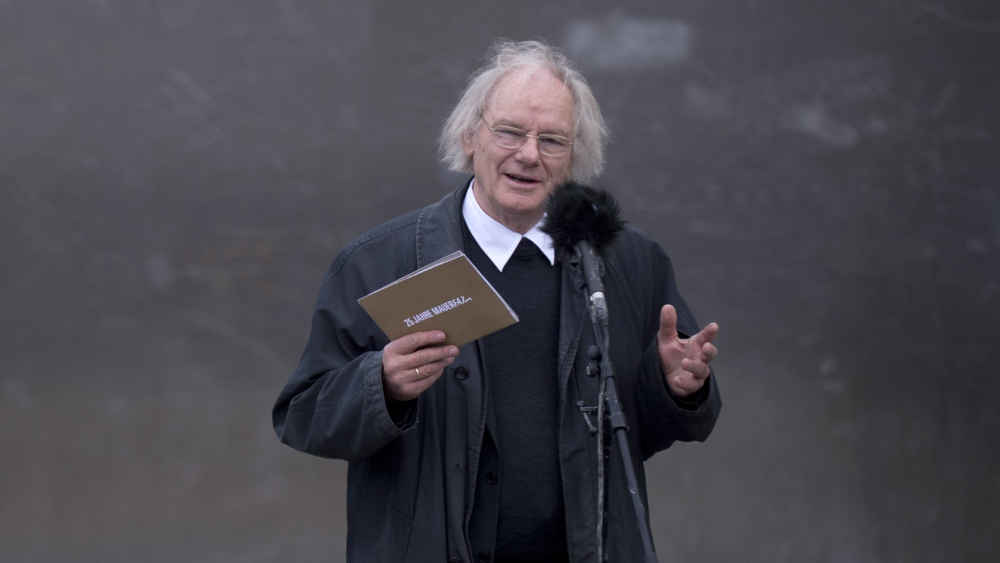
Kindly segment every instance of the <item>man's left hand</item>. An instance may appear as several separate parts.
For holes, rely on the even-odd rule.
[[[709,363],[718,355],[718,350],[712,341],[719,332],[719,325],[714,322],[710,323],[698,333],[688,339],[680,338],[677,332],[677,313],[675,308],[669,304],[662,307],[660,317],[660,325],[657,336],[658,349],[663,373],[670,391],[676,396],[683,397],[690,395],[701,389],[710,373]]]

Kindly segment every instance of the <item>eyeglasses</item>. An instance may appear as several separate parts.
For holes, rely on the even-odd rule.
[[[516,150],[521,148],[529,137],[536,139],[539,151],[542,155],[553,158],[559,158],[568,154],[573,144],[572,140],[562,135],[550,134],[533,134],[519,128],[507,125],[489,125],[484,116],[481,119],[493,135],[494,140],[499,147],[508,150]]]

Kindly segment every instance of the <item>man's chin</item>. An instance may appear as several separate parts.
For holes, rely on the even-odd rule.
[[[540,183],[534,186],[510,186],[506,191],[504,199],[518,206],[539,206],[544,204],[548,192],[544,184]]]
[[[547,201],[543,190],[539,189],[528,193],[520,193],[510,192],[499,202],[506,213],[517,216],[526,217],[537,215],[540,217],[544,210],[545,205]]]

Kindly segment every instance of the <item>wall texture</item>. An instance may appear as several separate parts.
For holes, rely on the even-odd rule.
[[[557,5],[513,0],[504,3],[281,0],[34,0],[0,0],[0,245],[4,258],[0,368],[0,559],[6,562],[91,561],[342,561],[346,464],[312,458],[280,446],[269,425],[270,404],[298,360],[319,279],[336,251],[363,229],[433,199],[463,180],[436,162],[436,131],[494,37],[544,38],[564,48],[590,78],[612,128],[609,166],[600,184],[616,192],[630,221],[660,241],[675,259],[682,290],[702,320],[721,323],[719,374],[726,410],[708,444],[677,446],[648,462],[654,535],[663,561],[862,562],[987,561],[999,534],[997,330],[1000,319],[1000,168],[998,164],[1000,15],[993,2],[903,0],[670,2],[578,0]]]

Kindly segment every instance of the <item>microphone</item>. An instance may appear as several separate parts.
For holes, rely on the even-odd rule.
[[[614,239],[624,226],[624,222],[620,217],[618,205],[609,192],[570,182],[558,186],[549,197],[546,220],[540,229],[552,237],[555,249],[565,255],[574,254],[580,257],[588,290],[592,316],[604,326],[607,321],[607,309],[603,284],[603,262],[600,255],[601,250]]]
[[[589,430],[596,435],[598,451],[604,454],[598,456],[597,550],[599,560],[603,551],[603,538],[601,531],[604,519],[604,490],[607,480],[604,469],[605,455],[610,455],[603,443],[604,407],[607,406],[607,419],[618,447],[625,472],[627,490],[632,502],[644,552],[644,562],[655,563],[657,559],[652,547],[651,534],[645,517],[646,511],[640,495],[636,474],[627,438],[628,424],[619,399],[610,354],[610,339],[607,308],[602,280],[603,270],[601,251],[614,239],[624,226],[617,203],[607,192],[573,183],[566,183],[556,188],[550,196],[545,221],[540,229],[552,237],[555,248],[563,256],[574,255],[580,257],[589,294],[589,308],[597,344],[597,351],[588,353],[593,361],[597,355],[601,358],[600,374],[602,379],[596,405],[588,408],[582,400],[577,403]],[[589,413],[596,411],[597,427],[590,421]]]

